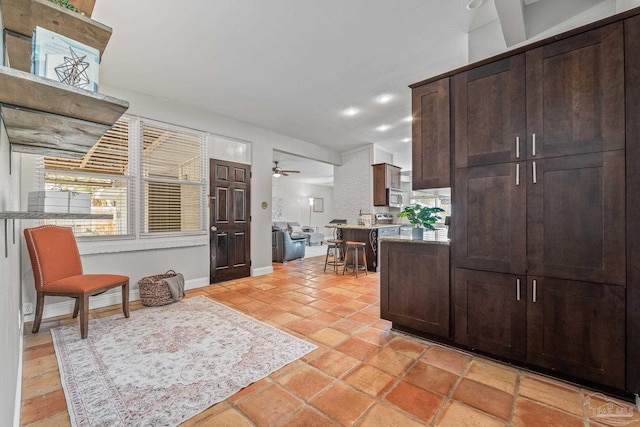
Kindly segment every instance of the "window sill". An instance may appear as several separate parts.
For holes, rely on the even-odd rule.
[[[186,247],[201,246],[205,246],[209,244],[209,236],[205,234],[203,235],[197,235],[180,237],[149,239],[113,240],[107,241],[78,241],[78,246],[80,255],[88,255],[127,252]]]

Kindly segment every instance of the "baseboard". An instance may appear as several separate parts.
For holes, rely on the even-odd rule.
[[[45,304],[43,312],[43,320],[49,318],[63,315],[72,314],[75,302],[72,298],[67,300],[52,304]],[[115,291],[95,296],[90,298],[90,309],[94,309],[114,305],[121,304],[122,300],[121,291]],[[209,285],[209,277],[200,278],[185,280],[185,290],[195,289]],[[139,289],[130,290],[129,300],[134,301],[139,300]],[[35,314],[25,315],[25,322],[34,321]]]
[[[251,276],[253,277],[270,274],[273,273],[273,266],[267,266],[269,267],[253,268],[251,272]]]
[[[19,362],[17,372],[17,378],[15,402],[14,408],[13,427],[20,427],[21,423],[21,409],[22,401],[21,397],[22,391],[22,380],[24,345],[23,326],[20,329],[19,358]]]

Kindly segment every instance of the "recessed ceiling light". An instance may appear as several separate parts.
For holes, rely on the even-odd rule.
[[[466,7],[468,10],[472,10],[476,9],[484,4],[484,0],[469,0],[466,6]]]
[[[383,94],[376,98],[376,101],[379,103],[383,104],[388,102],[392,100],[393,98],[393,96],[389,94]]]
[[[413,116],[408,116],[404,118],[403,121],[406,122],[412,122],[413,120]]]
[[[353,116],[359,113],[360,111],[358,108],[354,107],[349,107],[343,111],[343,115],[349,116]]]
[[[401,142],[408,143],[406,142],[411,142],[411,138],[405,138],[401,140],[403,141]]]
[[[386,125],[381,125],[377,127],[376,128],[377,131],[381,132],[385,132],[391,128],[391,127],[392,126],[384,124]]]

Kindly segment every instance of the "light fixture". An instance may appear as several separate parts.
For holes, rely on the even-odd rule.
[[[271,175],[275,178],[278,178],[282,175],[279,173],[274,173]]]
[[[377,127],[376,126],[376,130],[380,132],[384,132],[388,131],[391,127],[392,126],[384,124]]]
[[[401,140],[403,141],[401,142],[408,143],[406,142],[411,142],[411,138],[405,138]]]
[[[360,111],[358,108],[354,107],[349,107],[343,111],[343,115],[348,116],[352,116],[357,115]]]
[[[403,121],[404,122],[412,122],[413,120],[413,116],[408,116],[404,118]]]
[[[378,96],[376,99],[377,102],[383,104],[388,102],[392,100],[393,98],[393,96],[389,94],[385,94]]]
[[[467,3],[466,8],[469,10],[473,10],[478,8],[484,4],[484,0],[469,0]]]

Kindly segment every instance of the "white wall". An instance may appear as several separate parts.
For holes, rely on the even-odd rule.
[[[342,165],[334,168],[334,218],[347,219],[349,224],[356,224],[359,212],[368,213],[373,213],[373,195],[372,170],[371,166],[374,162],[374,149],[372,144],[361,148],[345,152],[342,156]]]
[[[334,164],[341,162],[339,154],[319,146],[211,113],[158,98],[101,83],[101,92],[130,101],[130,108],[126,113],[208,132],[251,143],[252,172],[251,199],[252,223],[251,234],[252,275],[266,274],[272,271],[271,260],[271,164],[274,149]],[[84,243],[79,242],[83,264],[87,273],[102,272],[111,272],[129,275],[133,289],[137,289],[137,281],[142,277],[172,269],[182,272],[191,286],[201,286],[208,283],[209,269],[209,245],[180,247],[168,249],[140,250],[125,252],[89,254]],[[25,302],[36,302],[32,276],[27,254],[22,255],[27,260],[22,270],[22,283]],[[71,312],[73,306],[62,298],[48,298],[44,313],[45,317]],[[35,156],[22,155],[25,169],[23,176],[24,185],[21,190],[23,195],[34,189],[33,166]],[[117,289],[95,299],[91,307],[117,303]],[[124,250],[129,242],[117,242]],[[260,208],[263,201],[269,203],[266,209]],[[25,222],[26,226],[36,225]]]
[[[333,219],[333,187],[329,186],[309,184],[288,179],[284,177],[272,178],[272,195],[274,199],[278,198],[282,199],[282,214],[281,218],[275,219],[281,221],[296,221],[303,225],[310,225],[318,228],[318,231],[327,236],[333,234],[323,227]],[[309,199],[310,197],[323,199],[323,212],[310,212]]]
[[[4,226],[4,220],[0,220],[0,264],[0,406],[0,425],[5,426],[17,425],[20,413],[21,368],[22,352],[22,321],[20,287],[20,251],[21,243],[19,230],[15,230],[16,241],[13,245],[13,220],[8,221],[8,236],[7,245],[8,257],[5,257]],[[14,155],[11,167],[11,174],[9,174],[9,159],[11,155],[4,125],[1,124],[0,134],[0,211],[14,211],[19,210],[19,178],[20,167],[18,155]],[[18,228],[19,220],[15,226]]]

